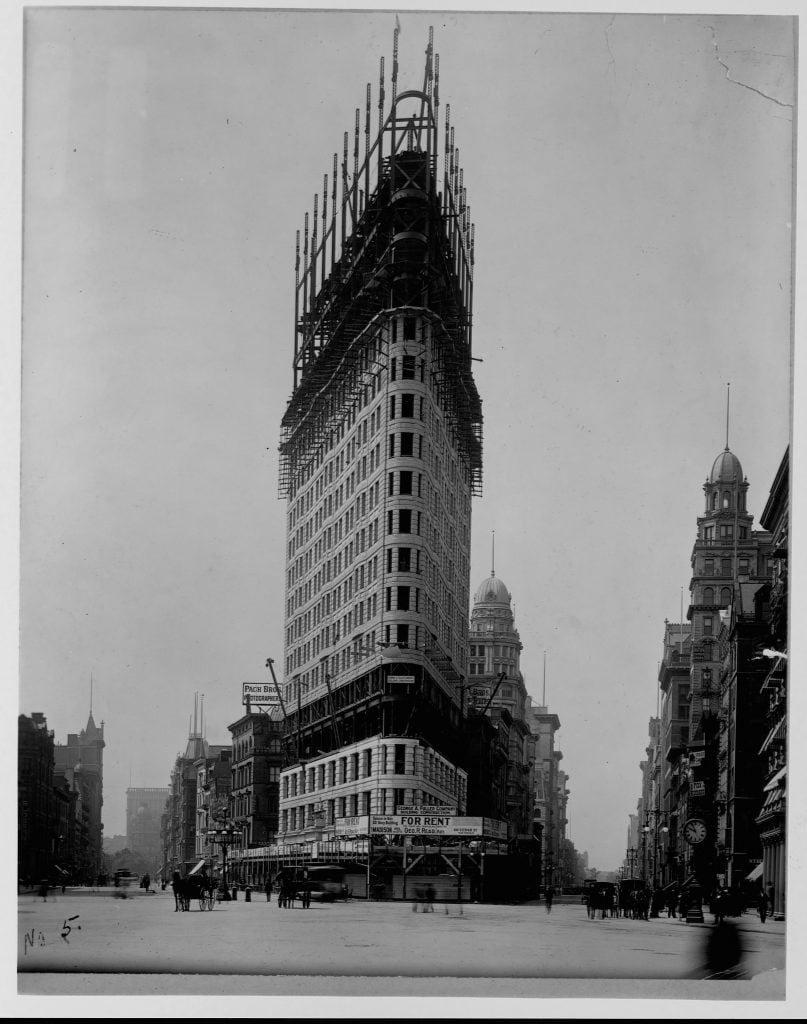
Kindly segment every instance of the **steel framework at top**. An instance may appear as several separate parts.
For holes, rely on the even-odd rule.
[[[294,390],[283,418],[280,451],[280,494],[287,498],[316,447],[333,428],[334,421],[358,398],[370,366],[367,343],[380,319],[397,311],[415,313],[430,323],[435,344],[431,376],[467,461],[473,493],[481,491],[481,403],[471,374],[471,353],[474,234],[448,106],[445,114],[442,176],[438,171],[439,57],[433,50],[433,32],[430,28],[422,90],[398,91],[398,26],[394,33],[390,110],[385,114],[384,57],[380,62],[377,133],[371,141],[371,85],[367,84],[364,126],[364,157],[360,163],[361,111],[356,108],[351,171],[348,132],[344,133],[341,173],[335,152],[331,178],[324,176],[322,195],[314,195],[312,218],[306,212],[303,233],[297,232],[295,273]],[[383,367],[383,355],[372,349],[377,371]]]

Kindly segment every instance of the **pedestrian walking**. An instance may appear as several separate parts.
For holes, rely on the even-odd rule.
[[[47,879],[42,879],[39,886],[38,893],[44,902],[47,902],[47,899],[49,884]]]
[[[772,916],[774,914],[775,904],[775,889],[773,884],[769,882],[766,886],[767,904],[767,908],[768,914]]]
[[[765,924],[768,913],[768,897],[764,890],[761,889],[759,893],[758,904],[758,911],[761,923]]]
[[[552,906],[554,895],[554,890],[551,886],[547,886],[545,890],[544,897],[545,904],[547,913],[551,913]]]
[[[271,876],[267,876],[265,886],[266,902],[271,903],[272,883]]]
[[[429,884],[426,889],[426,898],[427,902],[423,912],[434,912],[434,901],[436,893],[433,885]]]
[[[175,900],[175,913],[183,909],[182,904],[182,880],[179,872],[174,870],[171,884]]]
[[[725,918],[727,911],[727,895],[724,889],[717,889],[713,902],[712,908],[715,920],[715,924],[722,924]]]

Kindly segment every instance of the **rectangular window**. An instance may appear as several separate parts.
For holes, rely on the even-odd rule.
[[[386,570],[388,574],[392,572],[392,549],[388,548],[386,553],[387,555],[387,566]]]
[[[413,444],[414,436],[411,432],[404,432],[400,434],[400,455],[411,457],[413,454],[414,448]],[[393,451],[391,451],[389,455],[393,456]]]
[[[396,413],[396,396],[391,394],[389,401],[389,418],[394,420]]]
[[[704,616],[703,621],[703,635],[712,635],[713,625],[713,620],[712,616]]]
[[[391,381],[395,381],[397,377],[397,360],[394,356],[391,360],[390,373],[390,377]],[[395,328],[395,324],[393,324],[393,331]]]
[[[415,394],[403,393],[401,396],[401,416],[404,418],[414,418],[414,406]],[[394,397],[393,395],[392,401],[394,401]]]
[[[412,489],[413,475],[412,471],[401,471],[399,475],[399,494],[412,495]],[[393,494],[391,490],[389,494]]]
[[[394,744],[394,774],[405,774],[406,758],[406,744]]]
[[[410,600],[409,587],[399,586],[397,589],[397,610],[408,611],[410,607]]]
[[[408,647],[409,639],[409,629],[408,625],[402,624],[397,625],[396,640],[397,646],[402,647]]]
[[[416,317],[408,316],[403,318],[403,336],[404,340],[415,340],[416,336]],[[410,358],[405,356],[404,358]]]
[[[390,472],[388,475],[388,495],[392,496],[394,492],[394,473]]]
[[[388,454],[390,458],[394,457],[395,453],[395,435],[390,433],[389,438],[389,449]]]
[[[386,611],[391,611],[391,588],[387,586],[386,591]]]
[[[405,355],[402,358],[402,371],[401,375],[402,379],[415,379],[415,356]]]
[[[399,509],[399,533],[411,533],[412,521],[412,510],[408,509]]]
[[[411,548],[407,547],[398,547],[398,572],[409,572],[411,563]]]
[[[388,515],[388,526],[387,530],[388,534],[393,534],[393,510],[388,510],[387,517]]]

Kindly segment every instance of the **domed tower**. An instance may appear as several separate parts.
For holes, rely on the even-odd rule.
[[[752,529],[753,521],[746,504],[748,485],[739,460],[727,446],[715,459],[704,484],[705,508],[697,520],[697,535],[691,558],[690,602],[687,614],[691,627],[689,736],[684,739],[688,746],[689,785],[686,812],[689,822],[701,826],[705,841],[695,841],[691,851],[691,867],[709,879],[717,866],[716,854],[730,858],[735,840],[739,841],[749,802],[741,791],[742,761],[753,748],[746,735],[754,716],[748,684],[739,687],[737,636],[754,619],[756,595],[769,574],[770,534]]]
[[[510,837],[532,832],[532,799],[534,750],[532,733],[527,720],[528,697],[520,667],[521,641],[515,625],[511,594],[505,584],[492,572],[476,590],[471,615],[469,634],[469,676],[466,705],[470,716],[485,714],[497,728],[500,741],[506,752],[506,770],[500,812],[507,820]]]
[[[719,700],[717,686],[719,667],[717,640],[720,624],[720,612],[731,607],[739,582],[758,575],[758,544],[752,532],[753,517],[747,511],[746,500],[748,485],[739,459],[726,447],[716,458],[703,486],[705,501],[704,513],[697,518],[697,537],[691,557],[690,603],[687,615],[692,624],[693,655],[691,674],[692,709],[691,730],[696,733],[702,712],[716,713]]]
[[[514,717],[523,717],[526,692],[520,667],[521,640],[515,626],[511,595],[503,581],[492,573],[475,591],[469,633],[470,648],[469,679],[471,685],[469,705],[485,705],[501,672],[506,676],[492,702],[496,706],[506,706]]]

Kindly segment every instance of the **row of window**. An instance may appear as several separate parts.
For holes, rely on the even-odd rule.
[[[464,777],[448,762],[434,752],[412,744],[398,743],[380,743],[376,746],[370,747],[283,774],[281,784],[281,795],[283,799],[292,799],[300,795],[318,792],[363,779],[388,775],[417,775],[431,782],[448,793],[457,794],[464,790]]]
[[[714,542],[717,537],[723,541],[733,540],[734,536],[734,524],[730,523],[721,524],[716,528],[715,524],[704,525],[704,539],[708,542]],[[748,528],[745,526],[739,526],[737,535],[739,540],[745,540],[748,536]]]
[[[469,651],[471,658],[480,657],[485,657],[486,652],[490,652],[493,657],[512,659],[517,657],[520,649],[517,645],[507,644],[471,644]]]
[[[703,561],[702,574],[706,576],[716,576],[731,577],[734,575],[733,568],[733,559],[729,557],[723,558],[718,560],[713,557],[706,557]],[[751,559],[747,556],[739,556],[737,562],[737,569],[738,575],[745,576],[749,575],[751,571]]]

